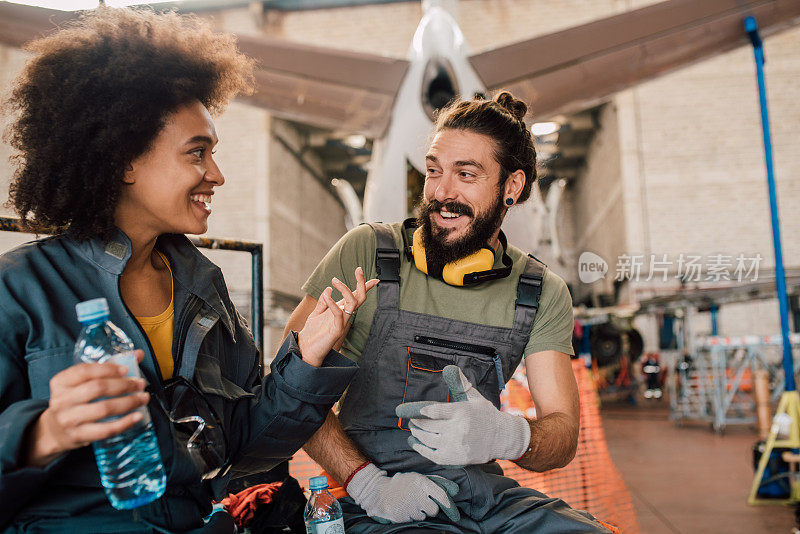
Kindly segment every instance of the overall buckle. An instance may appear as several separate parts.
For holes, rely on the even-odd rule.
[[[376,262],[377,274],[380,281],[400,283],[400,277],[399,273],[400,267],[400,252],[396,249],[377,248],[376,253]]]

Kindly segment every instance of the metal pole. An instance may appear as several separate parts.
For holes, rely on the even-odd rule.
[[[264,317],[263,308],[264,304],[263,283],[263,245],[259,244],[251,250],[252,258],[252,291],[251,296],[252,300],[251,304],[252,318],[254,324],[253,329],[254,340],[263,358],[264,352],[263,334],[264,322]]]
[[[718,336],[718,311],[719,309],[717,305],[713,305],[710,307],[711,319],[711,336]]]
[[[763,68],[764,61],[763,43],[758,32],[757,23],[754,17],[746,17],[745,22],[745,29],[749,36],[754,49],[761,115],[771,216],[775,262],[776,280],[780,312],[780,317],[783,346],[783,357],[782,361],[785,378],[785,392],[795,391],[794,367],[791,346],[789,339],[789,323],[787,291],[783,261],[777,200],[776,187],[774,177],[773,160],[764,73]]]

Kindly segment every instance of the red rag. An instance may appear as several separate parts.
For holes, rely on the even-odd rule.
[[[282,484],[282,482],[276,482],[257,485],[247,488],[236,494],[230,494],[220,502],[232,517],[239,528],[245,528],[250,524],[259,505],[269,503],[273,498]]]

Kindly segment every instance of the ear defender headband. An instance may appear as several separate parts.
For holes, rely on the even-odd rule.
[[[497,269],[493,269],[495,258],[494,250],[488,244],[473,254],[442,266],[437,265],[427,260],[424,246],[422,240],[422,228],[416,228],[416,220],[412,218],[405,221],[403,227],[403,235],[406,254],[409,260],[413,258],[416,268],[430,276],[441,279],[450,286],[463,286],[474,285],[485,281],[494,280],[506,277],[511,273],[513,262],[506,252],[507,248],[507,239],[501,230],[499,236],[500,242],[503,249],[502,261],[504,266]],[[408,243],[408,233],[413,230],[411,244]]]

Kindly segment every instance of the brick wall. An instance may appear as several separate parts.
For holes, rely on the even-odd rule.
[[[749,46],[643,85],[635,90],[639,95],[642,137],[641,141],[647,187],[647,209],[653,250],[674,253],[684,249],[731,253],[761,251],[768,259],[763,267],[773,266],[764,160],[753,56]],[[776,178],[780,199],[786,264],[800,265],[800,241],[796,237],[800,228],[800,214],[790,207],[800,198],[800,155],[793,145],[800,129],[800,105],[798,101],[796,80],[800,64],[800,29],[765,39],[767,84],[772,128]]]
[[[476,51],[502,46],[533,37],[550,33],[586,23],[624,11],[626,2],[614,0],[463,0],[458,4],[457,19],[471,48]]]
[[[287,12],[273,11],[265,11],[264,30],[267,34],[312,45],[352,50],[368,53],[383,54],[396,57],[405,57],[413,36],[422,14],[421,2],[401,2],[388,4]]]
[[[644,213],[648,233],[632,231],[642,239],[627,243],[631,249],[675,256],[682,254],[762,255],[760,268],[774,269],[774,262],[759,109],[752,48],[744,47],[645,84],[616,98],[617,103],[632,119],[625,124],[626,134],[637,140],[638,149],[623,153],[630,169],[638,169],[639,181],[645,192],[638,202],[634,193],[626,202],[631,213]],[[792,207],[800,201],[800,155],[793,145],[800,132],[800,108],[796,81],[800,66],[800,30],[794,29],[765,39],[766,64],[765,69],[772,126],[774,158],[783,240],[784,262],[787,267],[800,267],[800,214]],[[776,333],[779,329],[777,300],[725,306],[720,311],[720,332],[727,335]],[[633,216],[627,228],[636,228],[643,219]]]

